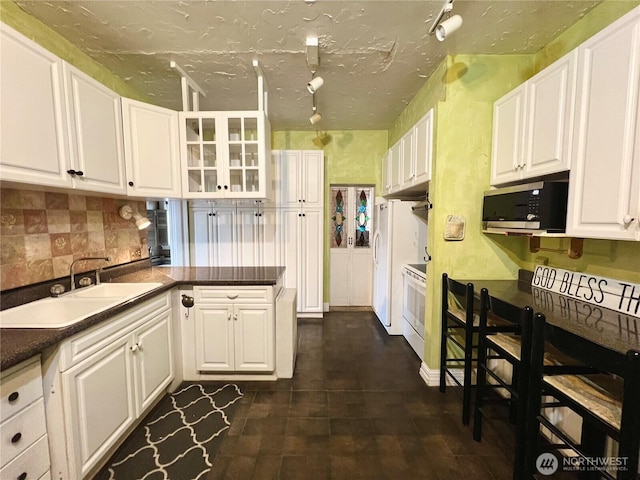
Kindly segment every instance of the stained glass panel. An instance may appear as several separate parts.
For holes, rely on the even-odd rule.
[[[363,188],[356,192],[355,206],[354,210],[355,214],[355,233],[354,244],[355,248],[370,248],[370,233],[372,225],[371,208],[371,202],[372,188]]]
[[[330,248],[347,248],[347,228],[345,214],[345,203],[347,195],[347,189],[340,187],[330,187],[330,194],[331,206],[330,213],[331,223]]]

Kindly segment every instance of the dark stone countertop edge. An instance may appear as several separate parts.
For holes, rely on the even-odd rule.
[[[284,267],[204,267],[146,267],[132,273],[127,272],[123,275],[108,279],[112,283],[128,283],[159,282],[161,286],[80,321],[70,326],[56,329],[28,329],[0,328],[0,370],[4,370],[43,352],[47,349],[78,333],[103,322],[110,318],[175,287],[198,285],[221,286],[275,286],[284,271]],[[247,272],[247,276],[258,271],[263,274],[255,278],[232,278],[233,272],[238,273]]]

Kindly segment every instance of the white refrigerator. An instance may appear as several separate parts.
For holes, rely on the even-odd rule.
[[[375,231],[373,239],[373,308],[378,318],[389,334],[394,335],[401,335],[403,326],[402,310],[403,306],[403,288],[402,267],[406,264],[424,263],[423,256],[426,243],[426,224],[412,213],[411,207],[415,202],[376,198],[375,211]]]

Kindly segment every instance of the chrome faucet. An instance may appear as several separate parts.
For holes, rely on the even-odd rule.
[[[71,283],[70,290],[75,290],[75,275],[74,268],[75,264],[81,261],[90,260],[94,260],[111,261],[111,257],[82,257],[73,261],[70,265],[70,281]],[[102,270],[102,266],[96,270],[96,284],[100,284],[100,270]]]

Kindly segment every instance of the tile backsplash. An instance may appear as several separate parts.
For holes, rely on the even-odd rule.
[[[148,257],[147,231],[137,229],[133,221],[121,219],[117,211],[123,204],[128,204],[141,213],[146,214],[146,202],[122,198],[110,198],[78,194],[56,193],[3,187],[0,191],[0,291],[67,276],[71,262],[75,259],[85,256],[110,256],[111,262],[86,261],[78,264],[76,270],[80,272],[95,269],[101,265],[106,266],[122,264]]]

